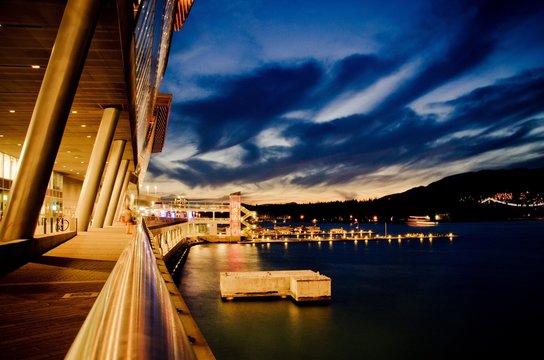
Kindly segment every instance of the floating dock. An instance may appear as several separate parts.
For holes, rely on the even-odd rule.
[[[382,235],[374,233],[370,235],[351,235],[347,236],[346,234],[340,236],[329,233],[309,234],[304,233],[295,237],[283,235],[277,236],[265,236],[254,238],[241,240],[240,243],[252,244],[275,243],[318,242],[316,243],[327,242],[353,242],[364,241],[365,243],[369,241],[377,241],[384,240],[389,242],[396,241],[398,242],[403,241],[418,240],[421,242],[427,240],[431,242],[435,239],[447,239],[451,241],[460,236],[452,233],[442,234],[436,234],[412,233],[393,235]]]
[[[220,272],[220,287],[221,297],[225,300],[232,300],[236,298],[259,297],[265,297],[278,296],[284,298],[291,296],[296,302],[307,301],[326,301],[331,299],[331,278],[310,270],[289,270],[285,271],[268,271],[246,272]]]

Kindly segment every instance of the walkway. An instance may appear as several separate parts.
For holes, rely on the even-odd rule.
[[[131,238],[122,226],[114,226],[101,229],[94,229],[81,233],[72,239],[45,254],[34,262],[29,263],[0,279],[0,352],[2,359],[63,359],[83,322],[121,253]]]

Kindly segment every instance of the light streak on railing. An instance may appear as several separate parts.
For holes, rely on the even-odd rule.
[[[170,296],[169,292],[157,266],[148,236],[144,230],[144,225],[140,223],[137,234],[121,255],[78,334],[65,359],[194,359],[195,355]]]

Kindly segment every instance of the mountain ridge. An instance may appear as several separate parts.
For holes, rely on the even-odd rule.
[[[420,215],[439,216],[445,220],[483,220],[544,217],[544,206],[534,207],[531,206],[544,202],[544,167],[532,169],[526,168],[483,170],[452,175],[448,176],[424,186],[415,187],[403,192],[387,195],[377,199],[361,201],[353,200],[306,204],[269,204],[248,206],[266,218],[289,218],[293,220],[344,221],[372,221],[377,218],[393,221],[402,221],[411,215]],[[515,208],[499,202],[520,204]],[[492,203],[482,203],[487,199],[494,199]]]

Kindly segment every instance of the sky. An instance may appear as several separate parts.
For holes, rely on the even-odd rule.
[[[218,199],[240,190],[243,202],[251,204],[371,199],[425,185],[449,175],[477,170],[544,166],[544,2],[523,0],[510,1],[444,0],[338,0],[332,1],[310,0],[205,0],[196,0],[184,28],[174,35],[161,91],[174,94],[164,152],[152,156],[144,184],[157,187],[159,193],[181,195],[191,199]]]

